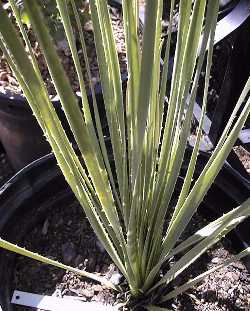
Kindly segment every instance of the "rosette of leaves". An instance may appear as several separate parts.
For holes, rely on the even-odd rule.
[[[78,147],[77,153],[73,148],[59,120],[42,79],[36,60],[30,48],[28,55],[6,11],[0,5],[0,47],[21,86],[29,104],[51,146],[58,163],[75,196],[84,210],[94,231],[117,267],[124,276],[131,295],[141,310],[142,306],[148,310],[162,310],[164,303],[197,283],[210,273],[238,259],[250,254],[250,247],[231,259],[175,288],[171,282],[181,274],[211,247],[250,215],[250,198],[234,209],[199,230],[184,240],[179,240],[204,198],[234,145],[250,111],[250,76],[246,83],[217,145],[200,175],[194,181],[194,176],[201,140],[206,107],[215,31],[219,7],[219,0],[180,0],[177,40],[174,55],[174,62],[170,85],[167,84],[171,31],[168,32],[164,61],[161,66],[161,33],[163,0],[146,0],[145,23],[141,45],[139,31],[138,0],[122,0],[122,6],[127,58],[128,79],[124,96],[118,59],[108,6],[106,0],[89,0],[105,107],[114,161],[111,167],[102,129],[93,86],[91,80],[84,36],[76,1],[55,0],[70,49],[79,81],[82,99],[82,111],[62,66],[48,28],[44,23],[45,10],[35,0],[24,0],[25,9],[28,13],[32,27],[43,52],[63,109]],[[200,76],[204,63],[206,68],[201,117],[191,158],[179,192],[172,206],[175,188],[182,165],[191,127],[195,100]],[[0,247],[97,280],[117,290],[123,290],[98,275],[75,269],[17,246],[0,238]],[[89,103],[75,40],[71,17],[72,9],[79,34],[94,101]],[[14,1],[9,0],[27,47],[30,47],[27,36]],[[170,25],[173,18],[175,0],[171,0]],[[174,264],[169,265],[171,258],[175,258]],[[94,117],[90,112],[93,104]]]

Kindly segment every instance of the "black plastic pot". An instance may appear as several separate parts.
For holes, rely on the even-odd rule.
[[[13,94],[8,92],[4,94],[0,92],[0,140],[12,166],[16,172],[28,164],[46,154],[50,153],[51,149],[48,142],[46,140],[38,123],[33,115],[31,110],[24,96],[18,95],[13,96]],[[69,137],[73,142],[72,134],[70,130],[64,114],[61,108],[61,104],[56,96],[52,101],[59,117]],[[99,84],[96,86],[95,93],[100,114],[103,118],[103,127],[107,126],[106,125],[105,113],[101,88]],[[93,100],[90,94],[88,97],[90,102]],[[79,97],[79,104],[81,99]]]
[[[0,141],[15,172],[18,171],[28,164],[44,155],[50,153],[51,149],[42,132],[38,123],[33,115],[25,97],[11,93],[7,91],[4,93],[0,92]],[[100,114],[103,128],[106,128],[107,123],[105,115],[105,111],[102,93],[101,84],[97,83],[95,87],[95,93]],[[64,114],[61,108],[61,105],[57,95],[52,101],[66,131],[66,132],[73,142],[73,138]],[[109,3],[114,7],[121,8],[121,3],[116,0],[110,0]],[[122,78],[123,83],[127,80],[127,75],[123,73]],[[91,92],[88,96],[90,103],[92,102]],[[81,100],[79,96],[79,104]]]
[[[34,228],[37,223],[44,221],[47,211],[59,205],[65,206],[70,205],[75,199],[64,178],[61,174],[54,158],[51,154],[35,161],[26,167],[17,174],[2,187],[0,191],[0,205],[1,209],[0,228],[0,236],[9,240],[15,243],[19,243],[22,239],[24,235]],[[12,281],[16,255],[0,249],[0,305],[4,311],[8,311],[12,310],[12,306],[10,300],[12,294]]]
[[[20,244],[24,236],[39,222],[43,223],[46,217],[46,212],[59,204],[65,206],[69,205],[76,200],[60,171],[52,154],[49,154],[35,161],[24,168],[4,185],[0,190],[0,206],[1,210],[0,227],[0,236],[14,243]],[[238,180],[237,172],[233,171],[230,167],[225,166],[219,175],[200,208],[201,212],[210,219],[213,219],[237,205],[245,199],[249,194],[249,184],[242,184],[242,179]],[[11,311],[12,307],[9,302],[12,295],[13,287],[12,289],[13,271],[16,255],[0,249],[0,304],[4,311]],[[228,236],[232,243],[233,248],[238,251],[250,245],[249,228],[250,222],[246,220],[245,224],[242,224]],[[198,175],[201,168],[207,160],[207,156],[202,154],[199,160],[197,174]],[[250,263],[249,259],[245,262],[250,270]],[[188,158],[191,152],[188,150],[186,156]],[[182,169],[182,174],[186,169],[185,164]],[[182,178],[180,178],[177,184],[181,184]],[[228,189],[229,185],[230,188],[233,180],[233,187]]]
[[[45,154],[49,153],[51,149],[49,145],[46,141],[41,130],[30,109],[26,101],[22,96],[0,93],[0,139],[12,166],[15,171],[17,171],[29,163]]]
[[[250,197],[250,180],[245,178],[234,168],[226,162],[219,173],[204,199],[200,210],[207,220],[213,220],[226,213],[238,206],[247,199]],[[250,236],[249,232],[250,220],[249,218],[242,223],[231,233],[228,236],[232,243],[233,248],[238,251],[250,246]],[[194,177],[197,178],[202,171],[210,156],[208,153],[200,152],[197,163]],[[184,164],[182,165],[181,176],[184,176],[187,169],[187,165],[191,156],[192,149],[190,146],[186,151]],[[248,256],[245,261],[248,268],[250,271],[250,257]]]

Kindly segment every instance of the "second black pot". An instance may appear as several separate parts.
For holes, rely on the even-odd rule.
[[[44,155],[45,155],[51,152],[51,148],[49,144],[46,140],[38,123],[33,115],[31,110],[24,96],[18,95],[13,96],[13,94],[8,92],[4,94],[0,92],[0,140],[11,164],[15,172],[18,171],[28,164]],[[68,123],[61,107],[60,102],[56,96],[52,102],[68,136],[73,143],[73,136],[69,128]],[[100,85],[96,85],[95,94],[102,121],[102,124],[105,129],[106,126],[106,121],[104,104]],[[90,94],[88,97],[90,103],[92,102],[92,98]],[[79,97],[79,105],[81,100]]]

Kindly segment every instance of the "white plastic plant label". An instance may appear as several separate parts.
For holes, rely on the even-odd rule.
[[[117,311],[119,308],[111,306],[106,306],[102,304],[94,302],[83,302],[79,300],[72,298],[59,298],[51,296],[47,296],[29,293],[15,290],[12,298],[11,303],[28,307],[33,307],[49,311],[66,311],[70,310],[79,311],[85,310],[92,311]]]

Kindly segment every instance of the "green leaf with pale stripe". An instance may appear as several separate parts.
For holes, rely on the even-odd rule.
[[[216,266],[201,274],[193,279],[190,280],[186,283],[178,287],[161,298],[161,302],[164,302],[169,300],[184,292],[190,288],[201,282],[202,280],[211,274],[225,267],[226,267],[236,261],[240,260],[246,256],[250,256],[250,248],[247,248],[239,253],[239,254],[233,256],[233,257],[226,260],[222,263]]]
[[[50,265],[72,272],[81,276],[83,276],[99,282],[108,287],[116,290],[116,287],[109,281],[108,280],[93,273],[90,273],[84,270],[80,270],[76,268],[74,268],[59,262],[45,257],[36,253],[27,250],[0,238],[0,247],[2,248],[30,258],[44,263]]]

